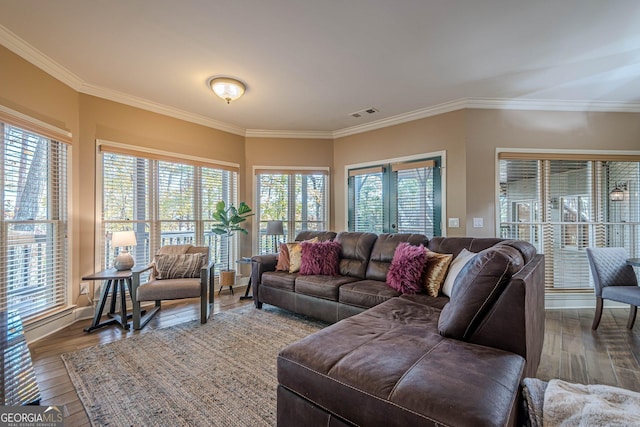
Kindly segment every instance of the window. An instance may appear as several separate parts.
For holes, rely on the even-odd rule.
[[[0,151],[3,161],[0,167],[1,202],[0,206],[2,222],[0,248],[0,311],[17,310],[25,321],[67,304],[67,155],[68,145],[23,128],[0,122],[3,138]],[[66,135],[67,143],[70,136]]]
[[[536,246],[538,251],[545,254],[546,276],[546,285],[549,291],[568,290],[582,290],[591,292],[592,284],[585,248],[614,246],[626,248],[631,256],[638,257],[640,249],[640,199],[638,191],[640,180],[640,166],[638,156],[573,155],[551,154],[499,153],[500,188],[499,199],[500,237],[527,240]],[[622,200],[612,200],[611,193],[616,187],[623,192]]]
[[[299,232],[305,230],[326,230],[328,226],[328,170],[284,170],[256,169],[256,183],[257,207],[256,212],[259,229],[257,248],[260,254],[277,252],[278,243],[285,241],[292,241]],[[266,236],[267,222],[272,220],[279,220],[283,221],[284,236]]]
[[[348,173],[349,223],[349,231],[381,233],[385,232],[420,233],[431,237],[441,235],[441,196],[440,157],[421,160],[398,162],[370,167],[350,169]]]
[[[136,152],[115,143],[101,143],[102,181],[102,228],[101,233],[103,251],[101,261],[103,268],[111,266],[116,255],[110,237],[114,231],[135,230],[137,246],[130,251],[137,264],[147,264],[159,247],[167,245],[190,244],[201,246],[209,246],[212,259],[217,265],[218,272],[226,261],[227,244],[211,231],[214,221],[212,215],[218,201],[237,204],[237,171],[230,168],[188,159],[170,158],[171,154]],[[233,254],[236,250],[237,242],[233,240],[230,246]]]

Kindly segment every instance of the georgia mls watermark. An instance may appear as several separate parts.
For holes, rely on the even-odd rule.
[[[0,427],[64,427],[64,417],[62,407],[54,406],[2,406],[0,409]]]

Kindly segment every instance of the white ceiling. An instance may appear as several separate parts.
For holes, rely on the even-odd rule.
[[[640,111],[640,2],[636,0],[323,0],[244,0],[230,1],[196,0],[0,0],[0,42],[80,91],[161,112],[238,133],[259,134],[261,130],[327,135],[405,120],[465,106],[530,107]],[[247,83],[246,95],[229,105],[215,96],[206,84],[209,77],[218,75],[233,76]],[[380,112],[358,119],[349,113],[374,106]]]

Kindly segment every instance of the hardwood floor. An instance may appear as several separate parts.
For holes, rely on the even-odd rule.
[[[631,332],[626,328],[628,311],[620,309],[605,309],[598,331],[590,331],[594,309],[561,309],[546,311],[546,327],[543,353],[537,377],[545,380],[560,378],[571,382],[607,384],[622,387],[640,392],[640,320]],[[90,324],[90,320],[80,321],[52,335],[30,345],[35,370],[42,397],[41,405],[66,405],[66,426],[90,426],[88,418],[71,382],[60,356],[64,353],[87,347],[109,342],[184,322],[198,319],[198,299],[163,304],[163,308],[142,331],[125,331],[113,326],[89,333],[83,332],[83,328]],[[240,291],[233,296],[225,292],[216,298],[214,313],[250,304],[251,300],[239,301]]]

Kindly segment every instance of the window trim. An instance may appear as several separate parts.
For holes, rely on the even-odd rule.
[[[96,192],[95,199],[94,270],[99,271],[103,269],[102,265],[103,255],[102,247],[103,239],[102,233],[103,227],[102,213],[103,209],[102,201],[103,197],[103,153],[107,152],[149,159],[159,161],[177,162],[193,166],[220,169],[236,173],[236,196],[239,200],[241,183],[240,165],[236,163],[221,161],[180,153],[154,149],[100,139],[95,139],[95,155],[96,161],[95,178]],[[239,252],[240,243],[232,245],[231,259],[237,259]]]
[[[447,218],[447,213],[446,209],[447,203],[447,164],[446,149],[440,151],[430,152],[400,157],[381,159],[364,162],[360,163],[348,164],[344,166],[345,191],[344,192],[344,215],[345,229],[348,229],[349,213],[349,190],[348,181],[351,169],[373,170],[373,168],[388,164],[397,164],[413,162],[438,157],[440,157],[441,183],[441,221],[440,228],[441,232],[440,237],[447,237],[447,228],[445,222],[445,218]]]
[[[71,132],[34,118],[0,104],[0,129],[4,129],[5,124],[23,129],[28,132],[37,134],[51,141],[57,142],[66,146],[65,185],[65,193],[59,195],[59,201],[65,204],[64,209],[66,216],[64,221],[65,233],[65,258],[62,264],[66,271],[65,283],[60,285],[65,287],[64,298],[61,305],[43,311],[38,314],[27,319],[23,319],[24,327],[30,327],[54,316],[61,312],[65,312],[74,306],[72,302],[74,277],[73,275],[74,267],[72,250],[74,246],[74,227],[72,219],[75,215],[73,208],[73,196],[74,192],[73,179],[73,147],[72,143],[73,137]],[[4,224],[0,233],[4,233]]]
[[[494,170],[495,174],[494,193],[495,233],[496,238],[500,236],[501,217],[500,212],[500,160],[519,160],[548,161],[559,160],[596,162],[601,161],[626,162],[640,162],[640,151],[630,150],[593,150],[571,149],[538,149],[497,147],[495,153],[495,165]],[[560,298],[564,295],[573,300],[587,294],[593,294],[593,288],[557,288],[547,287],[545,282],[545,293],[547,298]],[[595,187],[594,194],[601,195],[600,190]],[[543,217],[539,220],[544,222]],[[576,225],[581,225],[578,221]]]
[[[252,185],[254,209],[255,214],[252,220],[252,230],[257,230],[258,232],[253,232],[251,238],[252,253],[258,253],[259,249],[259,224],[260,194],[257,190],[257,175],[261,173],[270,173],[293,174],[297,173],[308,174],[314,173],[325,175],[325,196],[326,204],[324,213],[326,220],[327,230],[331,230],[330,206],[331,202],[330,198],[331,194],[331,172],[330,167],[306,166],[266,166],[254,165],[252,168]]]

